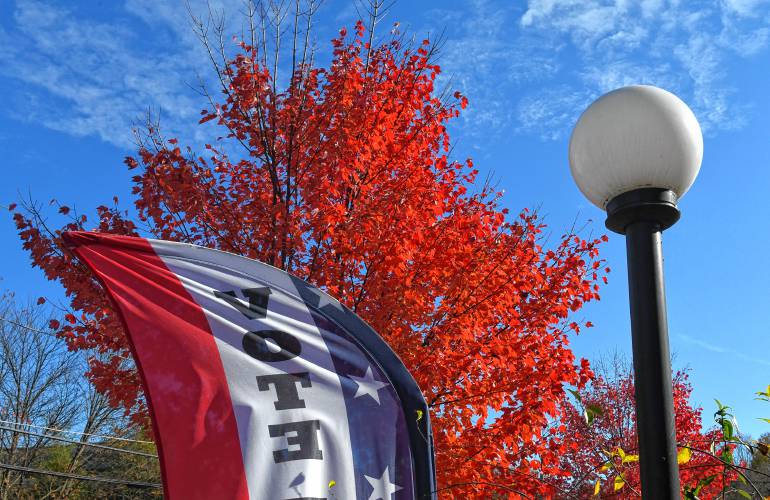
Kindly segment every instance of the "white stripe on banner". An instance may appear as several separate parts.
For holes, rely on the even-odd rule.
[[[343,392],[328,349],[305,304],[288,276],[264,264],[259,271],[266,281],[257,281],[241,269],[255,262],[223,252],[206,251],[205,262],[195,258],[202,249],[150,239],[153,248],[204,311],[215,339],[226,375],[237,423],[250,499],[330,498],[329,483],[335,481],[334,496],[339,499],[356,499],[354,471],[349,429]],[[247,332],[281,331],[298,341],[300,354],[290,358],[278,345],[282,338],[257,340],[270,351],[261,356],[272,361],[258,360],[244,350],[243,339]],[[252,294],[267,296],[267,310],[249,306],[249,299],[242,290],[254,290]]]

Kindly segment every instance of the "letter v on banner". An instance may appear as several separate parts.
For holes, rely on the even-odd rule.
[[[165,495],[171,499],[333,500],[406,500],[435,498],[433,449],[428,409],[417,384],[387,344],[355,314],[334,299],[300,279],[268,265],[228,253],[180,243],[86,232],[67,232],[62,237],[78,258],[94,272],[113,302],[126,331],[150,410],[160,459]]]

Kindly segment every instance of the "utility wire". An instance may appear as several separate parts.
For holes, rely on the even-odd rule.
[[[16,421],[12,421],[0,420],[0,424],[10,424],[23,427],[28,427],[52,431],[57,432],[81,435],[110,440],[116,440],[146,444],[155,444],[151,441],[145,441],[119,437],[115,436],[102,435],[65,430],[54,428],[23,423]]]
[[[12,428],[0,425],[0,431],[2,430],[33,436],[45,438],[69,443],[79,445],[118,452],[153,458],[158,458],[156,454],[132,450],[122,449],[94,443],[83,442],[55,436],[27,431]]]
[[[125,485],[130,487],[145,488],[161,488],[162,484],[137,481],[128,481],[120,479],[91,476],[86,476],[62,472],[50,471],[13,465],[0,463],[0,469],[4,469],[27,473],[40,474],[77,480],[102,482],[119,485]]]

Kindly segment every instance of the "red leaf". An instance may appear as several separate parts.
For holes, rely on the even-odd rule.
[[[37,300],[36,304],[40,305],[44,304],[46,301],[47,300],[43,297],[39,297]]]
[[[60,324],[58,320],[52,319],[49,322],[49,328],[56,330],[58,330],[60,326]]]

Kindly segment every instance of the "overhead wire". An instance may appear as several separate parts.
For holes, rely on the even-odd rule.
[[[154,444],[154,442],[150,441],[137,440],[115,436],[103,435],[66,430],[24,423],[16,421],[12,421],[0,420],[0,424],[10,424],[23,427],[28,427],[63,433],[82,435],[103,439],[124,441],[127,442],[132,442],[144,444]]]
[[[133,450],[123,449],[104,445],[73,440],[61,437],[21,430],[10,427],[0,425],[0,431],[6,431],[39,437],[64,442],[94,448],[108,450],[123,453],[153,458],[157,458],[159,457],[155,454]]]
[[[45,470],[8,464],[0,463],[0,468],[25,473],[41,474],[46,475],[71,479],[86,481],[100,482],[123,485],[131,487],[146,488],[161,488],[162,484],[138,481],[129,481],[120,479],[91,476],[87,476],[69,473]]]

